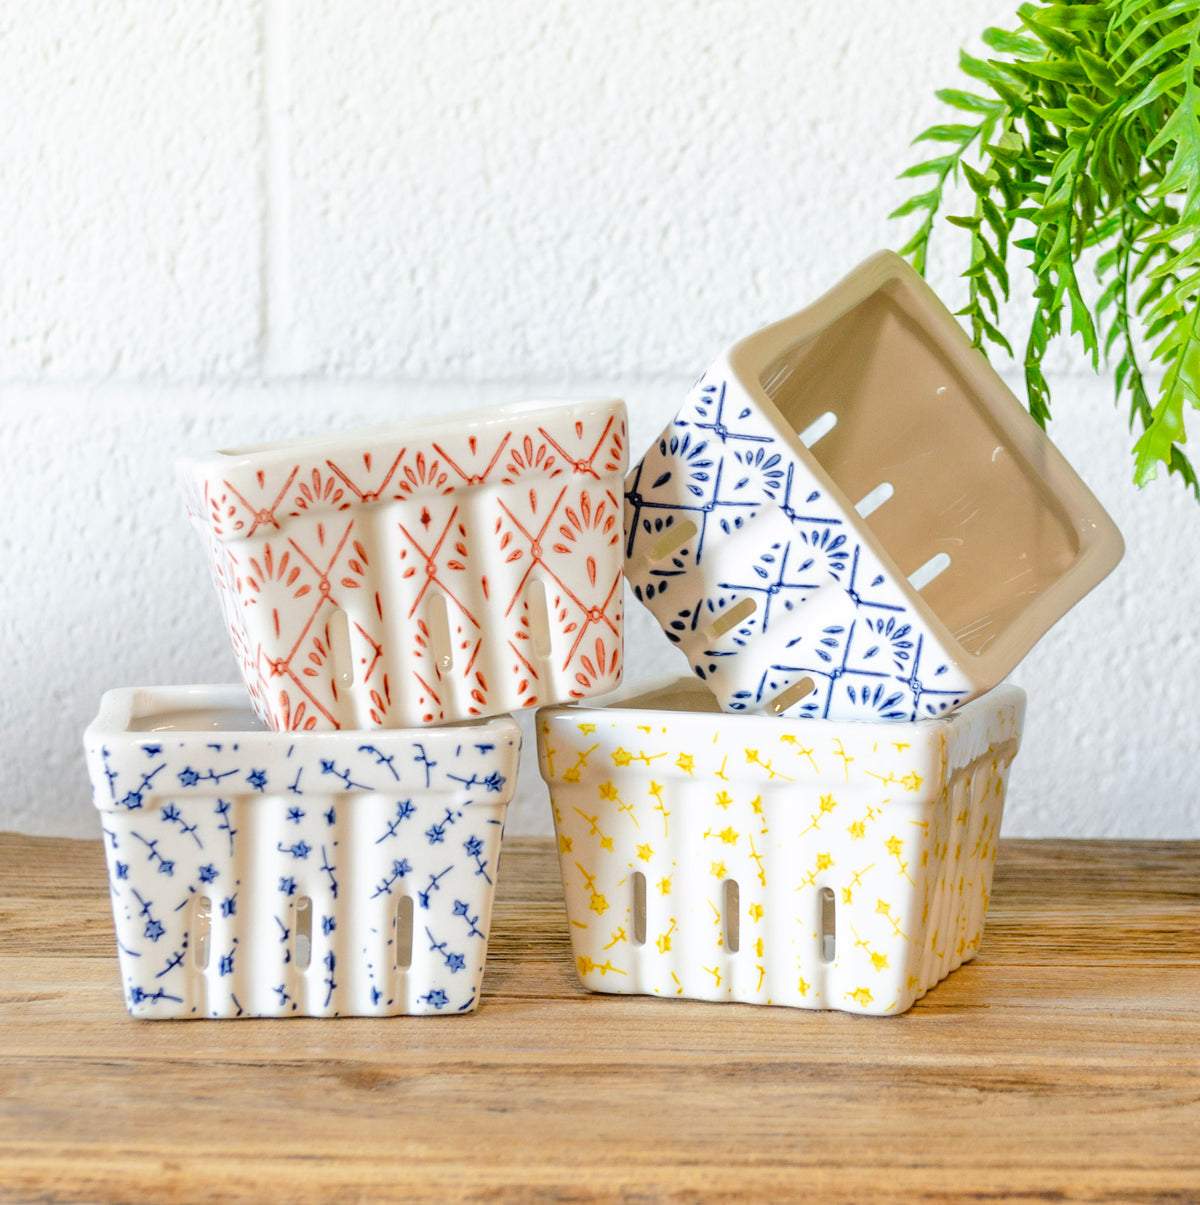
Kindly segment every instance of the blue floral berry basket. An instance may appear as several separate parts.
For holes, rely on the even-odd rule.
[[[519,726],[508,716],[435,729],[284,733],[263,731],[240,686],[199,686],[108,691],[84,738],[95,803],[101,814],[122,980],[130,1013],[141,1018],[215,1018],[462,1013],[478,1004],[505,813],[514,791],[521,740]]]
[[[792,717],[907,721],[938,716],[985,692],[1006,677],[1038,638],[1116,565],[1124,551],[1120,533],[1089,491],[918,275],[895,255],[885,252],[870,259],[813,306],[736,344],[700,379],[680,410],[626,480],[626,572],[636,597],[647,606],[725,710]]]

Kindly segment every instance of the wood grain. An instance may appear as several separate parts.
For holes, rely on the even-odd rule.
[[[574,978],[555,860],[548,842],[510,839],[505,848],[482,1005],[469,1017],[323,1021],[133,1022],[124,1012],[100,844],[0,835],[0,1201],[539,1201],[1118,1202],[1200,1202],[1200,843],[1002,842],[988,927],[979,956],[898,1019],[587,995]]]

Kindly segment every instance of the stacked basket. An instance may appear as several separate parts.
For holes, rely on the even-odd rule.
[[[246,689],[207,687],[111,691],[85,737],[96,802],[102,812],[122,971],[130,1011],[152,1018],[469,1012],[479,999],[505,811],[513,793],[521,734],[509,711],[536,706],[541,774],[549,786],[576,968],[589,990],[899,1013],[977,950],[987,907],[1008,771],[1022,732],[1024,693],[1001,682],[1037,638],[1116,565],[1123,548],[1115,526],[922,281],[892,254],[871,259],[816,305],[735,345],[704,377],[628,478],[622,403],[527,405],[221,453],[180,463],[180,479],[207,554]],[[620,691],[624,577],[692,666],[692,677]]]
[[[236,687],[110,691],[85,737],[96,802],[102,812],[122,973],[130,1012],[144,1017],[441,1014],[471,1010],[478,1001],[505,813],[515,786],[521,732],[508,710],[590,697],[620,683],[622,643],[621,484],[627,464],[624,406],[609,404],[520,405],[418,423],[224,452],[179,464],[192,522],[201,534],[253,710]]]
[[[1123,552],[1119,533],[1077,476],[967,339],[952,316],[903,260],[886,253],[868,261],[818,304],[735,345],[705,376],[626,481],[626,572],[635,594],[688,659],[696,679],[626,694],[602,708],[549,709],[538,716],[540,765],[551,794],[579,977],[592,989],[895,1014],[973,954],[982,935],[1008,770],[1020,737],[1025,697],[1017,688],[997,686],[1041,634],[1114,567]]]

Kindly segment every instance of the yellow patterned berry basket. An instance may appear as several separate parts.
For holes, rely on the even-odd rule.
[[[607,706],[544,707],[537,718],[540,769],[551,794],[572,944],[580,979],[588,990],[888,1014],[901,1013],[978,949],[986,915],[1008,771],[1018,747],[1026,698],[1019,688],[1003,685],[941,718],[908,723],[812,721],[723,714],[702,682],[683,680],[610,696]]]

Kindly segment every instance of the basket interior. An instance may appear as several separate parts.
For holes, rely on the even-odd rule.
[[[862,514],[867,527],[966,651],[978,654],[1021,617],[1029,603],[1071,568],[1080,552],[1074,522],[1052,487],[1062,461],[1032,464],[995,417],[1017,405],[1001,382],[963,376],[946,342],[951,332],[936,333],[911,290],[894,280],[816,332],[789,346],[763,369],[758,381],[785,421],[810,448],[811,455]]]
[[[209,731],[238,732],[264,731],[264,726],[250,707],[223,707],[199,700],[190,705],[163,707],[156,705],[153,696],[136,699],[127,730],[134,732],[205,732]]]
[[[711,691],[697,677],[681,678],[645,689],[629,696],[604,702],[605,707],[617,709],[643,709],[647,710],[698,713],[721,713],[721,708]]]

